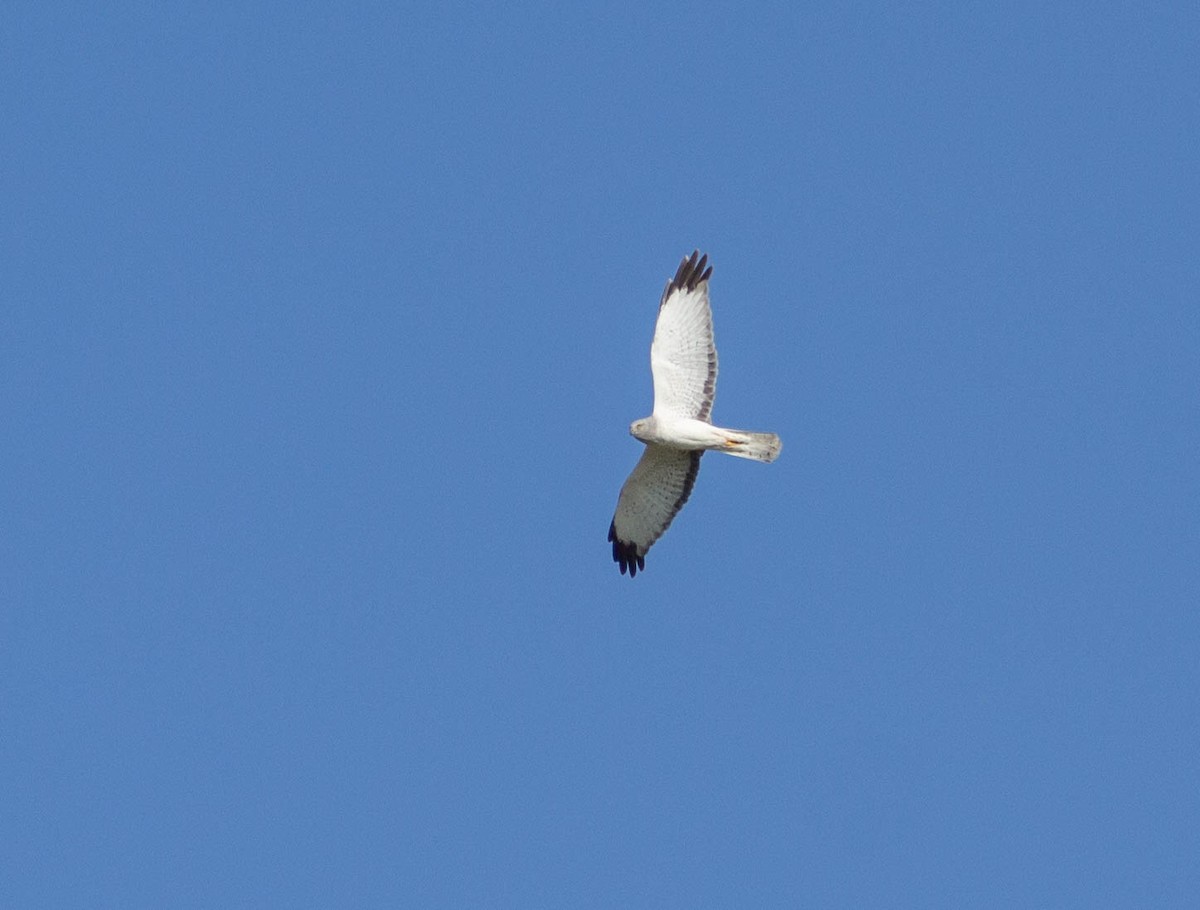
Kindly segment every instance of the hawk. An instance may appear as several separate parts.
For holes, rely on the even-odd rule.
[[[662,294],[651,352],[654,399],[652,415],[632,422],[629,433],[646,445],[642,456],[623,486],[608,534],[615,563],[632,578],[644,567],[645,555],[667,528],[692,493],[703,451],[713,450],[766,463],[776,460],[783,445],[776,434],[725,429],[713,426],[710,419],[718,367],[709,300],[709,281],[712,271],[707,258],[696,251],[684,259]]]

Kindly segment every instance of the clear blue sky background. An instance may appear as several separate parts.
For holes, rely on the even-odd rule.
[[[1200,885],[1200,14],[1194,4],[478,4],[264,4],[10,3],[0,18],[0,248],[3,524],[0,539],[0,904],[6,907],[1194,907]],[[779,431],[786,449],[773,466],[708,455],[692,500],[634,581],[617,574],[605,536],[619,487],[641,451],[626,427],[651,407],[648,352],[659,293],[682,253],[708,251],[722,374],[714,417],[729,425]]]

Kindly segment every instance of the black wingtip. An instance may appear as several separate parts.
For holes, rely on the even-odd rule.
[[[668,291],[674,289],[693,290],[700,284],[708,280],[712,273],[712,268],[708,263],[707,254],[701,255],[698,250],[694,250],[690,257],[685,256],[682,260],[675,276],[669,284]]]
[[[635,577],[639,569],[644,569],[644,556],[637,553],[636,544],[623,542],[619,540],[616,533],[614,520],[610,525],[608,540],[613,544],[613,560],[618,564],[622,575],[628,573],[631,578]]]

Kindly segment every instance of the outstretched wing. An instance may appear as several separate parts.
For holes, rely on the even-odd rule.
[[[654,412],[708,421],[714,398],[718,363],[713,334],[708,285],[712,270],[707,264],[707,258],[694,251],[691,257],[683,259],[674,278],[668,282],[662,297],[651,352],[651,362],[654,387]]]
[[[608,536],[613,545],[613,557],[623,575],[628,570],[630,577],[634,577],[639,569],[644,569],[644,557],[652,545],[666,530],[691,493],[698,471],[702,451],[685,451],[648,443],[641,458],[623,486]]]

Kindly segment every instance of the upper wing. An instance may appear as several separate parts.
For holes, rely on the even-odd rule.
[[[667,285],[662,296],[651,352],[651,362],[654,385],[654,412],[709,421],[715,392],[717,364],[707,283],[713,269],[707,265],[707,257],[696,252],[682,261],[675,276]]]
[[[609,529],[608,539],[613,545],[613,556],[623,574],[628,570],[630,577],[634,577],[639,569],[644,569],[644,558],[650,547],[665,531],[689,497],[697,476],[702,451],[685,451],[648,443],[641,458],[622,487],[615,515]]]

